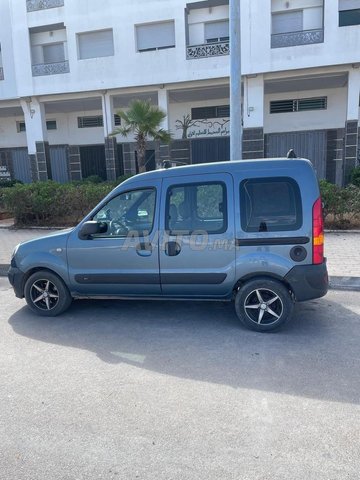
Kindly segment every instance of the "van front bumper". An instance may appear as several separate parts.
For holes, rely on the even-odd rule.
[[[25,273],[20,270],[16,267],[11,266],[8,272],[8,279],[14,290],[16,297],[20,298],[24,298],[24,279]]]
[[[290,286],[295,296],[296,300],[300,302],[303,301],[319,298],[327,294],[329,284],[326,260],[322,264],[316,265],[300,265],[293,267],[285,277],[285,279]]]

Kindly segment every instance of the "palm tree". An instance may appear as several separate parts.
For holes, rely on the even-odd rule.
[[[117,113],[124,122],[124,125],[114,130],[111,135],[115,135],[120,134],[125,137],[130,133],[134,134],[137,147],[137,153],[139,172],[146,172],[146,167],[145,159],[146,153],[146,144],[149,139],[158,140],[164,143],[169,143],[171,139],[171,133],[160,127],[161,122],[167,116],[164,112],[156,106],[152,105],[149,100],[135,100],[130,103],[128,111],[119,110]]]

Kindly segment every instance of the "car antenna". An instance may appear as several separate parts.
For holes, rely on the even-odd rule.
[[[290,159],[292,159],[297,158],[296,154],[294,150],[294,149],[291,148],[288,152],[287,154],[287,158]]]

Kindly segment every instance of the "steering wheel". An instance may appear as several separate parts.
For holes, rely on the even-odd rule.
[[[109,228],[111,234],[114,235],[125,235],[127,234],[129,230],[127,226],[123,223],[122,219],[114,219],[110,221]]]

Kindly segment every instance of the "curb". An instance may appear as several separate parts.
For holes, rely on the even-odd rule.
[[[353,277],[335,276],[331,276],[329,279],[329,288],[333,290],[341,290],[360,291],[360,277]]]
[[[325,234],[360,234],[360,230],[328,230],[326,229],[324,230]]]

